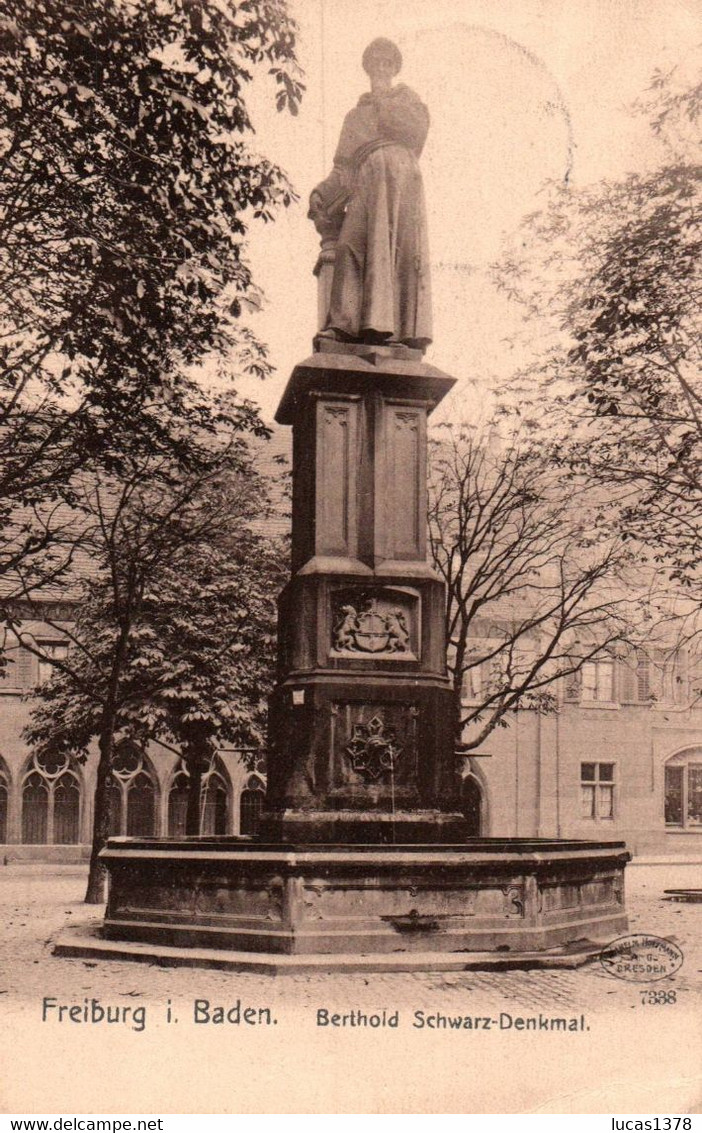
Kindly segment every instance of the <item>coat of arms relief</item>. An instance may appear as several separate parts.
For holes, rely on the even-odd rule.
[[[388,589],[384,591],[356,594],[341,591],[334,606],[332,624],[332,652],[336,654],[353,655],[372,655],[383,654],[400,659],[414,659],[415,651],[413,632],[416,622],[415,608],[417,603],[414,597],[401,591]]]

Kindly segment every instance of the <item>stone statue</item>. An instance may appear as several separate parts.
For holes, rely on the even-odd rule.
[[[362,64],[371,81],[371,89],[345,117],[332,171],[311,193],[309,214],[321,235],[338,232],[329,314],[321,336],[343,341],[383,343],[400,342],[423,350],[431,341],[431,301],[426,216],[422,181],[418,160],[428,132],[429,116],[426,107],[409,87],[391,82],[402,66],[402,57],[395,43],[380,37],[365,49]]]

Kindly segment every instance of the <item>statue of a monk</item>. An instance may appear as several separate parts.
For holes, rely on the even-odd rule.
[[[371,89],[345,117],[332,171],[311,193],[309,214],[322,234],[338,231],[329,316],[322,335],[342,341],[385,343],[400,342],[423,350],[432,341],[431,300],[426,217],[422,180],[418,162],[429,128],[429,112],[416,94],[404,84],[391,85],[402,64],[401,52],[390,40],[378,38],[365,49],[362,64],[371,81]]]

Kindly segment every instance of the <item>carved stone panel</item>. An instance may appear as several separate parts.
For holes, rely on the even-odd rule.
[[[386,406],[386,418],[385,437],[386,443],[384,484],[379,485],[379,498],[386,499],[383,519],[385,552],[391,560],[424,561],[426,556],[426,411],[424,407],[389,402]]]
[[[580,886],[576,883],[561,882],[556,884],[543,885],[544,898],[543,903],[543,910],[547,913],[553,911],[577,908],[581,903],[581,897]]]
[[[332,706],[331,751],[333,788],[354,787],[384,788],[386,792],[415,786],[417,770],[417,731],[419,708],[413,704],[336,702]]]
[[[411,588],[387,587],[341,587],[331,593],[331,631],[330,656],[335,657],[405,661],[418,659],[420,645],[420,595]]]
[[[316,495],[317,503],[315,551],[319,555],[333,555],[354,556],[356,548],[357,528],[356,498],[357,440],[357,404],[352,401],[331,402],[325,399],[319,401],[317,408],[317,472]]]

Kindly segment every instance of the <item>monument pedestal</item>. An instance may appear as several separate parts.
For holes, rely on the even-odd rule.
[[[464,839],[467,824],[460,810],[454,763],[453,701],[445,666],[445,589],[426,559],[426,418],[455,381],[422,361],[420,352],[404,347],[352,346],[323,342],[324,349],[295,368],[276,419],[293,427],[293,523],[292,578],[279,600],[279,682],[271,701],[267,810],[260,836],[268,841],[316,843],[457,843]]]

